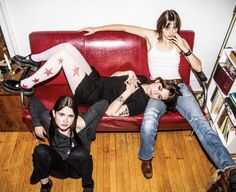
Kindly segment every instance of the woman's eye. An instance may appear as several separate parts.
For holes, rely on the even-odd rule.
[[[162,96],[161,95],[157,95],[157,99],[162,100]]]
[[[58,113],[58,114],[61,118],[64,114],[62,113]]]
[[[74,115],[69,115],[70,118],[74,118]]]

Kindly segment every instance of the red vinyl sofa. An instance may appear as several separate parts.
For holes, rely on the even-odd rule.
[[[101,75],[109,76],[116,71],[127,70],[133,70],[138,75],[144,75],[149,78],[149,74],[147,60],[147,49],[145,40],[141,37],[124,32],[118,31],[110,31],[98,32],[88,36],[83,36],[84,32],[72,31],[38,31],[30,33],[29,37],[30,47],[33,54],[41,52],[51,47],[64,42],[69,42],[79,49],[90,65],[94,66]],[[72,95],[72,93],[62,70],[57,76],[36,86],[34,96],[41,100],[46,106],[50,110],[53,106],[57,98],[62,95]],[[139,115],[130,117],[112,117],[104,116],[96,131],[139,131],[143,117],[143,113]],[[178,112],[175,112],[170,114],[165,114],[160,121],[159,130],[174,130],[189,129],[190,127],[188,123]],[[183,81],[189,86],[190,81],[190,66],[184,57],[181,55],[180,73]],[[194,32],[189,30],[183,30],[179,34],[186,39],[192,50],[194,42]],[[26,105],[23,114],[23,120],[32,131],[31,118],[29,108]],[[194,73],[201,84],[202,88],[206,88],[205,83],[206,79],[202,73]],[[25,99],[23,94],[21,95],[23,104]],[[79,107],[80,110],[85,110],[85,107]]]

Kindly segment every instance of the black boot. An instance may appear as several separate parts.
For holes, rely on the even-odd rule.
[[[25,96],[26,95],[32,95],[34,92],[34,88],[25,88],[20,86],[20,81],[14,80],[8,79],[10,80],[5,80],[2,82],[2,86],[6,91],[14,93],[19,93],[23,92]]]
[[[31,70],[36,71],[40,66],[41,62],[36,62],[32,60],[31,55],[32,54],[25,56],[15,55],[13,58],[14,61],[24,67],[31,67]]]
[[[53,184],[52,185],[52,181],[49,179],[47,184],[41,184],[41,187],[40,192],[50,192]]]
[[[91,183],[85,186],[84,185],[84,189],[83,192],[93,192],[94,186],[94,182],[92,179]]]

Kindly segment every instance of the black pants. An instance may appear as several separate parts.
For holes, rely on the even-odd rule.
[[[108,101],[104,100],[101,100],[90,107],[87,112],[80,115],[84,120],[86,124],[86,127],[78,133],[84,144],[84,147],[80,147],[76,146],[72,149],[68,157],[64,161],[56,150],[49,146],[44,144],[41,144],[35,147],[33,155],[33,161],[34,169],[30,181],[32,185],[47,177],[50,175],[57,178],[69,178],[67,177],[76,178],[82,178],[82,183],[83,187],[90,184],[93,182],[92,177],[93,164],[92,160],[92,156],[89,154],[90,150],[91,141],[95,139],[96,135],[96,128],[98,124],[103,116],[108,106]],[[43,125],[47,130],[50,126],[50,116],[48,112],[43,104],[37,100],[32,98],[30,106],[31,112],[32,114],[33,126]]]
[[[30,179],[31,184],[34,184],[40,181],[41,179],[46,178],[50,175],[54,177],[63,179],[68,177],[73,178],[82,178],[82,185],[83,187],[92,183],[93,182],[92,178],[92,174],[93,166],[92,157],[88,151],[85,147],[79,147],[77,146],[72,149],[67,159],[63,160],[57,151],[51,147],[45,144],[41,144],[36,146],[34,150],[33,157],[33,162],[34,170]]]

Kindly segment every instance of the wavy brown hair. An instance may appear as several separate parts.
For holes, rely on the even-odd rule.
[[[168,90],[169,90],[169,95],[168,99],[164,100],[161,100],[165,103],[167,112],[171,112],[176,111],[176,107],[175,109],[177,102],[177,100],[179,96],[182,96],[182,92],[181,94],[180,89],[175,83],[169,83],[169,81],[168,80],[164,80],[160,77],[156,78],[155,80],[149,81],[149,84],[156,82],[158,80],[162,85],[162,87]]]

